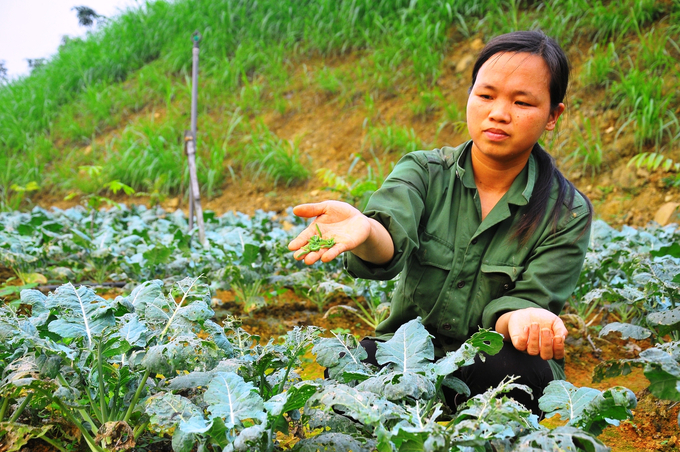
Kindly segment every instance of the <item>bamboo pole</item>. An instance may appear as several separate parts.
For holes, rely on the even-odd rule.
[[[199,44],[201,40],[201,34],[195,31],[192,36],[193,47],[192,52],[193,56],[192,73],[192,89],[191,112],[191,129],[189,134],[185,134],[185,143],[189,166],[190,182],[190,194],[189,227],[193,230],[193,217],[196,216],[196,221],[199,231],[199,241],[203,246],[205,243],[205,229],[203,219],[203,214],[201,204],[195,157],[196,153],[197,121],[198,72],[199,56]]]

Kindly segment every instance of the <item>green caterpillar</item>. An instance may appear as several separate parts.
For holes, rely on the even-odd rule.
[[[334,238],[324,239],[322,238],[322,234],[318,225],[319,224],[315,224],[318,234],[313,236],[308,240],[308,244],[301,248],[304,252],[297,257],[302,257],[309,253],[314,251],[318,251],[323,248],[329,249],[336,244]]]

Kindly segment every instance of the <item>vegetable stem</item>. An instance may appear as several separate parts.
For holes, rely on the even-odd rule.
[[[108,415],[107,410],[106,399],[104,390],[103,367],[102,346],[101,339],[98,343],[97,352],[98,370],[99,398],[100,410],[102,414],[102,423],[108,422]]]
[[[89,388],[86,387],[84,391],[87,396],[90,407],[94,413],[95,417],[103,424],[103,418],[92,398],[90,393]],[[57,378],[62,385],[66,387],[70,387],[70,386],[62,374],[58,374]],[[93,430],[96,428],[96,424],[92,421],[90,417],[85,411],[81,409],[80,411],[82,416],[84,412],[87,416],[87,420],[83,415],[83,417],[86,421],[91,423]],[[82,379],[82,375],[79,374],[79,378]]]
[[[429,413],[437,397],[433,397],[429,400],[428,400],[427,404],[423,412],[426,417]],[[435,393],[438,394],[440,393],[440,389],[443,381],[445,377],[443,376],[438,376],[437,380],[435,384]]]
[[[141,395],[143,389],[150,374],[150,370],[151,369],[147,368],[140,382],[128,409],[122,422],[128,422]]]
[[[10,399],[9,395],[3,399],[2,407],[0,409],[0,421],[1,423],[4,419],[5,414],[9,406]]]
[[[140,434],[141,435],[148,425],[149,421],[148,420],[144,422],[143,423],[136,426],[133,431],[133,436],[136,441]]]
[[[11,423],[16,422],[19,417],[25,408],[32,398],[33,397],[33,393],[28,393],[24,400],[18,408],[13,414],[9,421]]]
[[[59,406],[61,411],[68,421],[75,425],[79,429],[89,446],[92,451],[97,452],[106,452],[102,448],[98,446],[88,431],[84,427],[81,423],[77,421],[67,408],[59,399],[53,399],[58,406]]]
[[[60,445],[58,442],[45,436],[41,436],[40,439],[46,442],[56,449],[60,451],[61,452],[68,452],[68,450]]]
[[[96,424],[95,423],[87,412],[86,410],[81,408],[78,411],[83,419],[83,420],[89,424],[90,424],[92,432],[97,430]]]

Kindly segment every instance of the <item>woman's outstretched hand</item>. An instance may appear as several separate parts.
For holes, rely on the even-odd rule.
[[[384,263],[391,259],[393,252],[393,245],[388,232],[377,222],[363,215],[360,211],[349,204],[338,201],[326,201],[320,203],[297,205],[293,210],[294,214],[304,218],[316,218],[308,227],[289,243],[288,247],[291,251],[295,251],[295,258],[303,261],[309,265],[319,260],[323,262],[329,262],[345,251],[352,251],[364,260],[375,263]],[[323,239],[333,238],[336,244],[327,249],[323,248],[317,251],[300,251],[308,242],[312,236],[317,235],[320,231]],[[389,243],[385,243],[386,238]]]
[[[564,342],[568,332],[562,320],[555,314],[545,309],[535,308],[525,308],[503,314],[496,323],[496,331],[504,335],[506,340],[510,339],[517,350],[524,351],[531,355],[539,355],[544,359],[560,359],[564,357]]]

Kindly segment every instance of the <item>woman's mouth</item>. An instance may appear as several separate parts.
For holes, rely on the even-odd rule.
[[[493,128],[489,128],[491,129],[485,129],[483,132],[484,134],[487,138],[488,139],[492,141],[498,141],[503,140],[509,137],[509,134],[508,134],[502,130]]]

